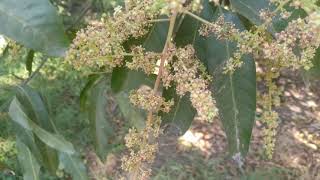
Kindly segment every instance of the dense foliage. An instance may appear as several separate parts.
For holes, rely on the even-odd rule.
[[[183,135],[188,129],[193,120],[206,121],[221,120],[227,137],[230,156],[241,171],[249,148],[252,130],[256,117],[256,107],[260,105],[263,111],[259,119],[265,124],[264,133],[265,154],[272,158],[279,118],[274,108],[280,105],[280,97],[282,90],[274,83],[282,69],[313,69],[319,60],[320,30],[320,15],[319,2],[312,0],[225,0],[221,1],[195,0],[126,0],[100,16],[100,20],[96,20],[68,39],[61,19],[52,3],[47,0],[2,0],[0,4],[0,21],[6,26],[0,26],[0,33],[11,39],[5,48],[3,54],[10,52],[13,56],[24,47],[26,52],[26,66],[29,76],[15,87],[15,96],[2,106],[8,113],[13,122],[19,163],[22,170],[24,179],[39,179],[42,166],[52,175],[61,176],[62,171],[68,173],[76,180],[88,179],[90,175],[98,179],[106,178],[88,171],[75,146],[64,137],[50,116],[50,105],[45,97],[29,85],[47,61],[54,57],[61,57],[60,63],[73,66],[69,70],[78,72],[87,82],[81,91],[79,103],[82,111],[86,112],[88,116],[92,143],[98,156],[103,160],[115,147],[115,137],[120,134],[112,120],[116,113],[106,107],[116,103],[125,122],[130,127],[124,138],[127,153],[123,154],[121,167],[125,172],[121,178],[136,179],[148,179],[151,174],[151,167],[158,150],[158,139],[164,132],[164,127],[173,126]],[[265,90],[257,94],[257,82],[263,84]],[[36,70],[32,69],[36,59],[41,59]],[[258,66],[264,70],[257,72]],[[72,30],[68,29],[68,33],[72,34]]]

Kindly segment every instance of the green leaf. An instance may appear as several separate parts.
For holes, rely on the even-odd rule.
[[[38,163],[28,147],[18,138],[16,140],[16,145],[18,153],[18,158],[21,168],[22,166],[23,172],[23,179],[26,180],[39,180],[40,165]]]
[[[60,152],[59,154],[59,158],[60,162],[59,167],[67,172],[72,176],[74,180],[88,180],[87,172],[86,168],[84,164],[79,157],[75,155],[71,155],[66,153]]]
[[[112,148],[112,144],[109,143],[109,138],[114,135],[113,127],[110,122],[111,118],[107,111],[107,105],[110,104],[110,97],[107,96],[108,84],[107,78],[102,78],[96,82],[92,87],[90,94],[88,110],[91,129],[92,134],[96,151],[100,158],[104,160],[107,154],[110,150]]]
[[[24,128],[30,131],[32,130],[32,128],[29,123],[29,118],[23,111],[20,106],[21,106],[17,99],[15,98],[14,98],[10,105],[9,110],[9,114],[11,119]]]
[[[101,75],[96,75],[97,74],[93,75],[90,75],[88,78],[88,80],[84,88],[81,90],[80,95],[80,107],[81,111],[85,111],[87,106],[88,96],[90,95],[90,91],[95,84],[101,77]]]
[[[120,78],[112,78],[111,87],[113,89],[117,89],[117,90],[114,95],[115,95],[115,99],[117,103],[119,106],[120,110],[124,116],[129,122],[131,125],[139,129],[143,128],[146,116],[146,113],[138,108],[134,107],[130,102],[129,99],[129,95],[130,91],[138,88],[143,85],[151,86],[152,88],[156,78],[155,75],[148,76],[142,72],[129,70],[125,68],[123,68],[113,72],[113,76],[123,76]],[[119,81],[113,82],[116,80],[121,80]]]
[[[276,31],[279,32],[285,30],[285,29],[291,21],[300,18],[304,18],[308,15],[307,14],[303,9],[297,9],[293,7],[291,7],[287,5],[285,8],[286,10],[292,13],[290,17],[287,19],[277,19],[273,21],[273,25]]]
[[[49,115],[48,107],[44,98],[39,93],[28,86],[24,85],[25,86],[18,86],[17,89],[16,97],[21,105],[20,107],[23,111],[28,117],[28,118],[34,122],[39,126],[50,133],[55,133],[56,129],[53,122]],[[35,141],[40,150],[42,155],[42,160],[38,155],[36,157],[40,163],[48,169],[51,174],[55,174],[56,170],[58,166],[58,155],[55,149],[48,146],[37,137],[36,136]],[[20,139],[22,139],[21,137],[20,135]]]
[[[29,77],[32,73],[32,65],[34,57],[34,51],[33,50],[29,50],[28,55],[27,53],[26,64],[26,69],[29,73]]]
[[[177,33],[176,34],[175,38],[175,42],[179,48],[187,45],[189,44],[193,44],[194,45],[196,41],[199,37],[198,31],[201,25],[200,21],[197,20],[190,16],[186,15],[183,20]],[[204,0],[202,6],[203,4],[203,8],[200,14],[198,15],[202,18],[205,18],[212,17],[213,13],[216,9],[216,7],[212,7],[209,2],[208,0]]]
[[[219,112],[220,118],[223,124],[227,136],[230,152],[233,155],[240,153],[244,156],[248,150],[255,117],[256,101],[256,77],[255,64],[251,57],[246,56],[242,59],[243,65],[232,74],[230,73],[227,74],[223,73],[223,68],[228,60],[236,49],[236,44],[224,41],[217,40],[215,37],[211,36],[207,38],[199,37],[196,41],[195,46],[198,56],[207,66],[209,72],[214,78],[212,89],[214,94]],[[234,23],[238,29],[244,29],[239,18],[230,12],[225,12],[224,14],[225,20]],[[216,18],[221,15],[218,12],[205,18],[212,21],[212,17]]]
[[[52,134],[45,130],[41,128],[31,121],[28,122],[31,124],[33,131],[41,141],[50,147],[59,151],[71,154],[75,153],[75,150],[72,144],[64,139],[62,136],[54,134]]]
[[[230,0],[231,5],[234,10],[248,19],[252,22],[257,25],[261,25],[263,22],[263,21],[260,17],[260,12],[261,10],[271,8],[269,10],[275,9],[273,8],[275,7],[270,8],[270,3],[269,0],[258,0],[260,1],[252,0]]]
[[[38,92],[26,85],[22,86],[18,86],[16,90],[16,97],[19,102],[22,106],[21,107],[28,117],[42,128],[50,132],[54,132],[55,128],[54,124],[49,116],[49,114],[47,106],[44,99],[43,98]]]
[[[128,77],[128,70],[124,67],[121,67],[113,69],[111,80],[111,88],[114,94],[115,93],[120,93],[123,88]]]
[[[250,21],[256,25],[260,25],[264,23],[264,20],[260,18],[260,11],[266,9],[270,10],[271,12],[275,10],[276,8],[272,3],[271,5],[269,0],[258,0],[260,1],[252,0],[230,0],[231,5],[232,7],[236,12],[250,20]],[[276,31],[277,33],[277,28],[273,25],[267,29],[271,32],[273,35]],[[275,23],[279,21],[280,16],[279,15],[274,18],[273,23]]]
[[[303,70],[304,79],[308,81],[306,82],[309,83],[310,79],[319,79],[320,75],[320,46],[317,50],[315,55],[312,61],[313,62],[313,66],[310,70],[306,71]]]
[[[17,138],[21,141],[28,147],[39,163],[44,164],[44,159],[43,155],[42,155],[40,150],[35,141],[34,135],[33,135],[32,131],[25,129],[19,125],[17,124],[13,124],[13,129],[15,133]]]
[[[12,120],[14,121],[23,127],[28,130],[32,130],[37,136],[41,141],[50,147],[66,153],[73,154],[75,151],[71,143],[65,140],[61,137],[57,135],[49,133],[49,132],[43,129],[34,123],[24,112],[21,107],[21,105],[17,98],[13,98],[15,99],[11,102],[9,109],[9,114]]]
[[[169,22],[158,22],[160,23],[155,23],[147,37],[143,45],[146,49],[148,51],[158,52],[162,52],[163,48],[164,47],[168,31],[169,26]]]
[[[141,129],[143,129],[145,125],[144,123],[146,118],[146,113],[144,112],[140,109],[132,105],[129,100],[129,93],[127,92],[122,92],[115,95],[115,99],[119,107],[121,112],[125,118],[130,124],[130,126],[132,126],[140,130]]]
[[[171,109],[169,113],[166,113],[162,115],[162,120],[164,124],[166,124],[170,123],[174,125],[179,129],[180,133],[180,135],[183,135],[190,127],[194,118],[196,111],[193,107],[191,103],[189,95],[185,95],[181,97],[175,93],[175,88],[170,88],[165,90],[164,89],[163,95],[166,99],[167,100],[173,99],[174,101],[174,105]]]
[[[250,20],[253,24],[257,25],[261,25],[265,22],[260,18],[260,11],[266,9],[270,11],[275,11],[276,7],[274,4],[270,4],[270,0],[258,0],[260,1],[252,0],[230,0],[232,7],[236,12]],[[288,11],[292,13],[292,15],[287,19],[282,19],[279,13],[273,19],[272,26],[268,28],[271,33],[279,32],[285,29],[290,21],[291,21],[300,17],[305,17],[306,13],[301,9],[296,9],[285,4],[284,8]]]
[[[54,6],[47,0],[2,0],[0,3],[0,22],[3,26],[0,26],[0,33],[20,43],[33,50],[42,52],[50,56],[64,56],[66,50],[68,45],[68,41],[65,35],[61,19],[58,16]]]

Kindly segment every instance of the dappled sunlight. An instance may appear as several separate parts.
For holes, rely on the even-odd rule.
[[[226,148],[226,137],[217,119],[214,122],[210,123],[203,122],[199,121],[194,121],[192,128],[187,131],[184,135],[180,137],[178,141],[180,149],[185,150],[191,149],[200,151],[203,155],[207,157],[211,157],[213,155],[220,153],[224,153],[224,149]]]
[[[5,39],[1,34],[0,36],[0,53],[1,55],[3,51],[7,44],[6,40]]]
[[[211,142],[207,141],[204,138],[203,140],[204,134],[201,132],[193,132],[192,130],[188,130],[183,136],[179,138],[179,143],[184,146],[189,147],[195,147],[204,152],[206,152],[208,147],[212,146]]]
[[[302,132],[301,132],[296,129],[292,129],[292,132],[291,132],[293,136],[297,141],[314,150],[317,150],[318,149],[317,144],[314,144],[317,142],[313,142],[314,138],[313,139],[314,135],[307,132],[308,131]]]

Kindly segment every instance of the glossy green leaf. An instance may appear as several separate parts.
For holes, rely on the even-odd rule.
[[[162,52],[163,48],[164,47],[168,31],[169,26],[169,22],[158,22],[160,23],[155,23],[143,44],[147,51],[160,52]]]
[[[265,22],[260,18],[260,11],[263,10],[275,11],[276,7],[275,5],[271,4],[269,0],[258,0],[260,1],[252,0],[230,0],[232,7],[236,12],[250,20],[253,24],[257,25],[261,25]],[[292,15],[287,19],[282,19],[279,13],[273,19],[272,26],[268,28],[271,33],[279,32],[285,29],[285,28],[291,20],[296,19],[300,17],[305,17],[305,14],[306,15],[304,11],[300,9],[296,9],[287,5],[283,7],[288,11],[292,13]]]
[[[271,5],[269,0],[258,0],[260,1],[254,0],[230,0],[231,5],[234,10],[238,13],[250,20],[253,24],[257,25],[261,25],[265,22],[264,20],[260,18],[260,11],[266,9],[272,12],[277,8],[272,4]],[[275,23],[281,24],[280,16],[278,14],[273,20],[273,24],[267,29],[273,34],[280,30],[278,29],[280,28],[274,27]]]
[[[198,56],[206,65],[210,74],[213,75],[214,79],[212,88],[219,111],[220,118],[223,124],[227,136],[230,152],[233,155],[240,153],[244,156],[247,152],[249,147],[253,124],[254,124],[256,104],[256,79],[255,64],[251,57],[246,56],[242,59],[243,65],[232,74],[230,73],[227,74],[223,73],[223,68],[228,60],[232,55],[236,48],[236,44],[217,39],[213,36],[207,37],[209,38],[198,37],[195,42],[195,46]],[[244,29],[239,18],[230,12],[225,12],[224,16],[226,21],[234,23],[238,29]],[[221,15],[218,11],[214,15],[212,10],[205,19],[212,20]]]
[[[268,9],[272,11],[274,8],[275,7],[270,7],[270,1],[268,0],[258,0],[260,1],[252,0],[230,0],[231,5],[234,10],[238,13],[242,15],[248,19],[252,22],[257,25],[261,25],[263,22],[263,21],[260,17],[260,11],[264,9]]]
[[[185,46],[189,44],[193,44],[194,45],[199,38],[199,34],[198,31],[201,25],[202,25],[200,21],[190,16],[186,15],[185,15],[178,31],[176,34],[175,38],[175,42],[179,48]],[[209,0],[203,0],[203,7],[201,13],[198,14],[201,18],[205,18],[212,17],[213,13],[216,9],[216,7],[211,6],[209,2]]]
[[[47,0],[2,0],[0,3],[0,23],[2,24],[0,27],[0,33],[20,43],[33,50],[42,52],[51,56],[64,56],[66,50],[68,45],[68,41],[65,35],[61,19],[58,16],[54,6]]]
[[[100,158],[104,160],[107,154],[111,149],[113,145],[109,143],[109,138],[113,136],[114,134],[113,128],[111,122],[111,115],[107,111],[108,102],[110,101],[110,97],[107,96],[107,90],[109,89],[108,84],[107,78],[101,78],[93,84],[91,91],[90,91],[88,111],[91,130],[93,138],[96,151]]]
[[[88,177],[86,168],[84,164],[80,158],[74,154],[75,155],[71,155],[66,153],[60,152],[59,154],[59,158],[60,162],[59,167],[67,172],[72,176],[74,180],[86,180],[90,179]]]
[[[15,98],[14,99],[11,103],[9,109],[9,114],[12,120],[14,121],[23,127],[28,130],[32,130],[37,136],[41,141],[50,147],[66,153],[73,154],[75,151],[71,143],[65,140],[61,137],[57,135],[48,132],[37,125],[25,114],[21,107],[21,103]]]
[[[29,148],[22,142],[21,142],[18,137],[16,140],[16,145],[18,153],[18,159],[21,167],[23,171],[23,179],[26,180],[40,180],[39,175],[40,170],[40,166],[33,155]]]
[[[162,116],[162,120],[164,124],[168,124],[169,123],[174,125],[179,131],[180,135],[183,135],[190,127],[195,116],[196,112],[191,103],[189,95],[184,95],[186,96],[181,97],[177,95],[174,88],[170,88],[166,90],[164,90],[163,95],[166,99],[167,100],[169,100],[173,99],[174,101],[174,105],[171,109],[169,113],[164,113]]]

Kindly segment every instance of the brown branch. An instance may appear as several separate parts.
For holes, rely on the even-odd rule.
[[[162,75],[165,62],[168,57],[168,51],[170,47],[172,37],[174,29],[175,21],[176,21],[177,13],[175,13],[170,16],[170,23],[166,40],[163,50],[161,54],[159,70],[156,81],[154,85],[153,93],[157,93],[158,90],[161,82]],[[137,180],[139,169],[137,169],[130,172],[129,173],[129,179],[132,180]],[[153,120],[153,112],[151,111],[148,112],[147,120],[147,124],[151,124]],[[144,137],[147,138],[149,137]]]
[[[156,81],[154,86],[154,90],[155,94],[157,92],[160,85],[161,80],[162,76],[163,68],[164,68],[164,64],[166,60],[168,57],[168,51],[170,47],[171,41],[171,40],[173,33],[175,23],[177,15],[177,13],[174,13],[170,18],[170,23],[167,37],[162,53],[161,57],[159,70]]]

